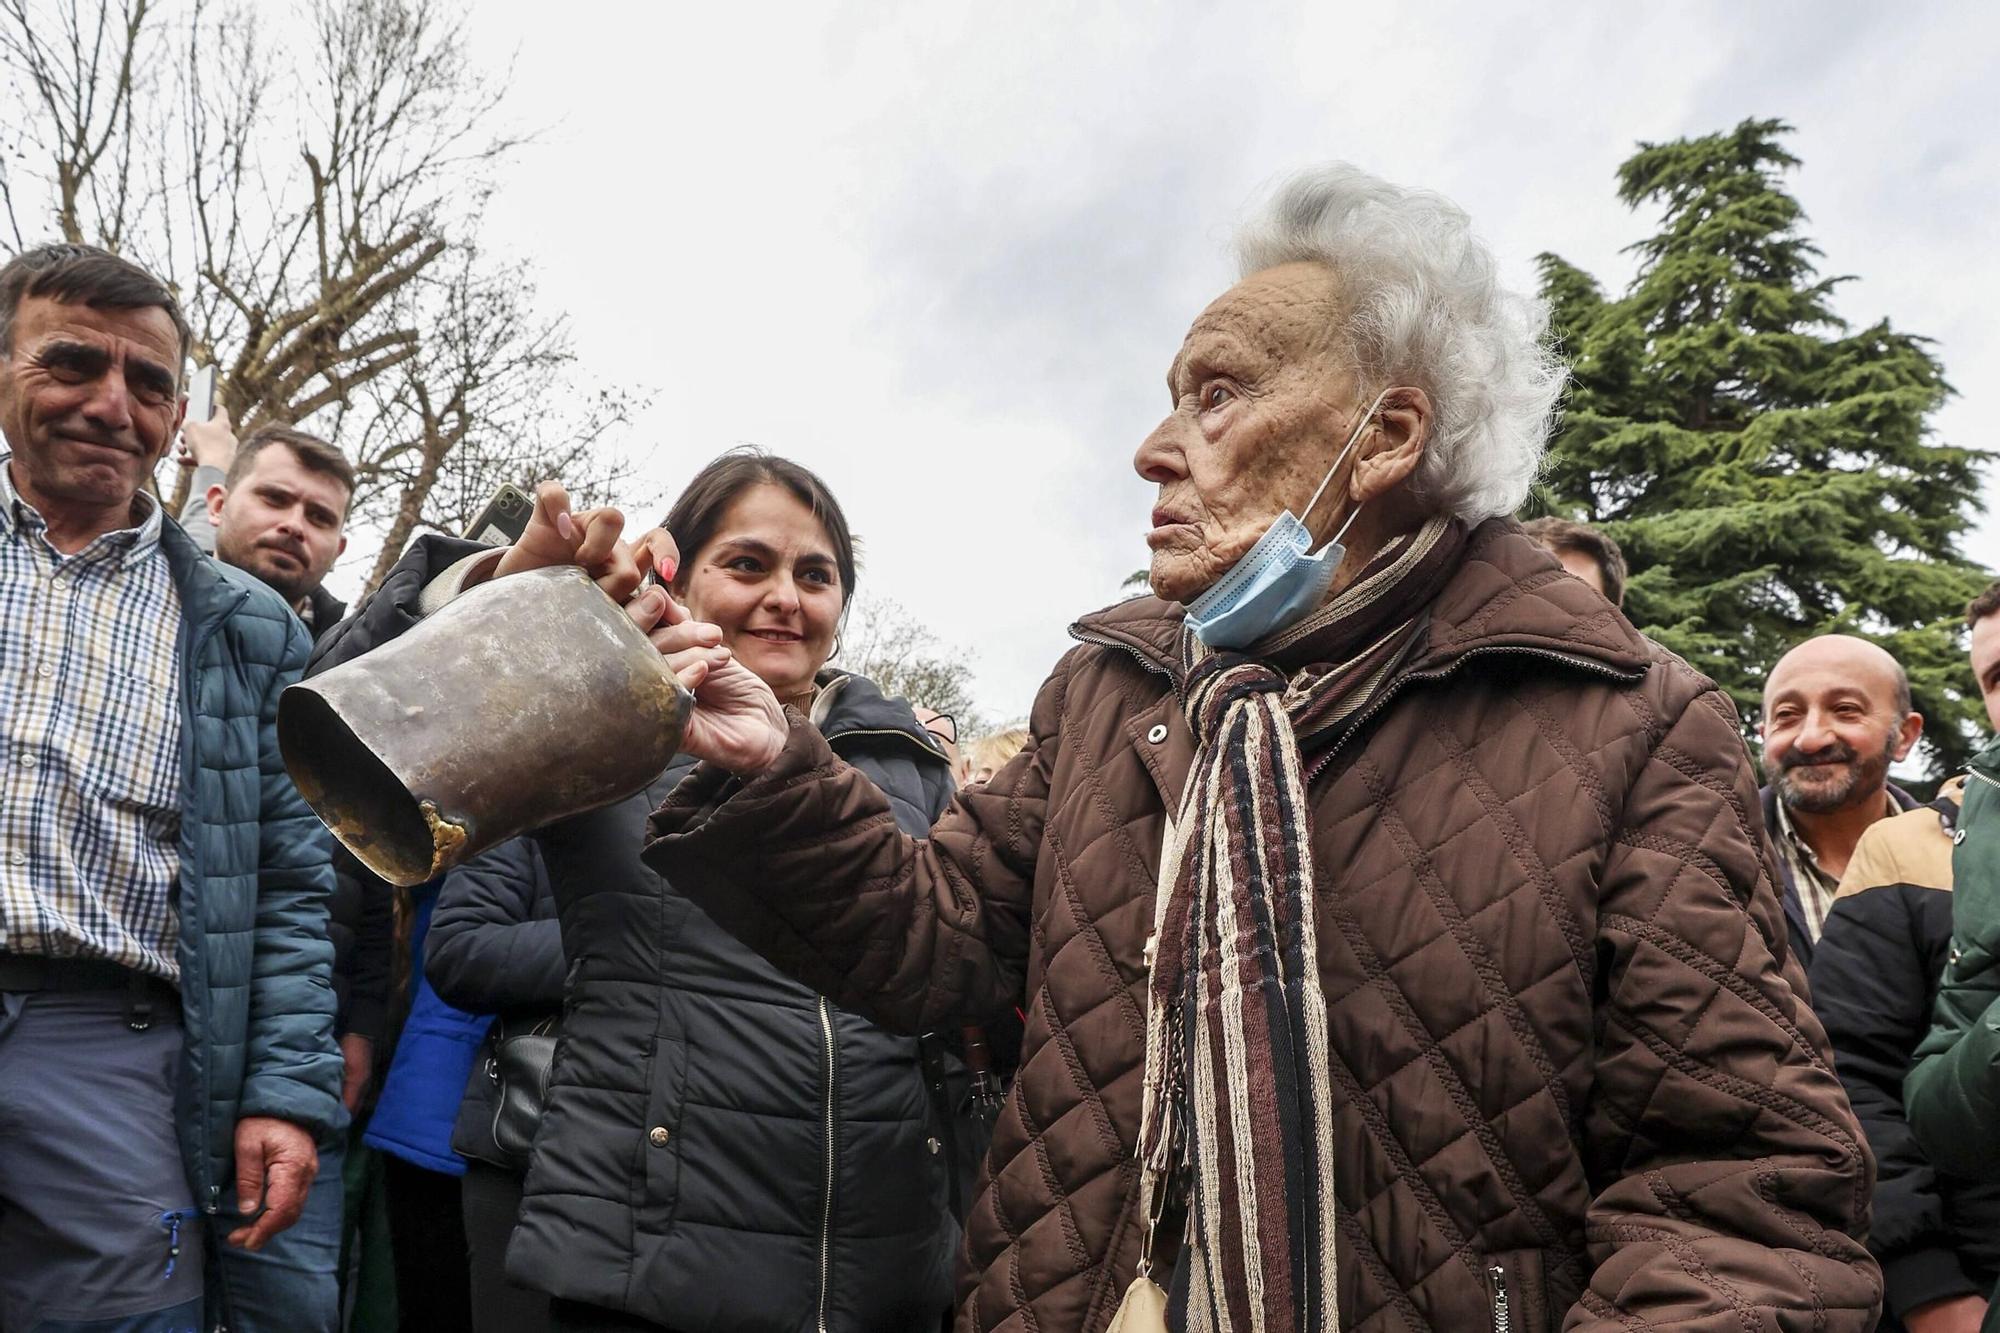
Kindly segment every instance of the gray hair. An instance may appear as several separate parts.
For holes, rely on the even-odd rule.
[[[61,303],[116,310],[160,308],[168,315],[178,337],[180,358],[172,368],[178,385],[192,342],[192,332],[178,300],[166,284],[138,264],[98,247],[84,244],[51,243],[23,251],[0,267],[0,352],[11,353],[14,324],[22,301],[41,296]]]
[[[1473,234],[1465,211],[1439,194],[1391,184],[1343,162],[1308,168],[1283,184],[1258,216],[1240,230],[1235,247],[1242,276],[1289,262],[1317,262],[1335,270],[1341,283],[1345,340],[1360,371],[1376,388],[1405,384],[1425,389],[1435,416],[1424,456],[1410,484],[1420,500],[1471,523],[1514,512],[1522,503],[1537,472],[1567,372],[1545,342],[1547,304],[1502,288],[1491,253]]]

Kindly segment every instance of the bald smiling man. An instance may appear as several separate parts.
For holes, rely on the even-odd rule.
[[[1852,635],[1824,635],[1804,641],[1779,660],[1766,682],[1760,730],[1769,785],[1761,791],[1767,827],[1779,854],[1791,948],[1802,964],[1809,965],[1843,873],[1863,832],[1876,821],[1916,805],[1915,799],[1887,780],[1890,766],[1906,757],[1921,733],[1923,718],[1912,709],[1908,679],[1901,665],[1880,646]]]

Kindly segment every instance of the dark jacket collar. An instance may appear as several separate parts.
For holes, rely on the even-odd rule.
[[[820,690],[812,710],[813,720],[830,745],[845,737],[865,734],[908,739],[940,763],[949,763],[938,740],[918,721],[910,702],[899,696],[889,696],[865,676],[828,668],[817,677]]]
[[[310,628],[315,644],[345,617],[347,607],[345,603],[332,595],[321,585],[310,592],[307,599],[313,618]]]
[[[1424,643],[1406,669],[1413,671],[1443,670],[1471,652],[1513,649],[1544,654],[1635,677],[1647,670],[1653,652],[1626,618],[1587,585],[1565,573],[1559,563],[1509,519],[1491,519],[1479,525],[1470,535],[1461,561],[1431,605]],[[1115,644],[1136,653],[1157,670],[1173,671],[1185,612],[1183,606],[1146,595],[1082,617],[1071,632],[1084,640]],[[1314,661],[1314,641],[1309,636],[1287,655],[1301,662]]]
[[[1954,832],[1962,806],[1966,777],[1961,774],[1947,780],[1941,785],[1935,798],[1929,804],[1929,808],[1936,812],[1945,831],[1949,833]]]

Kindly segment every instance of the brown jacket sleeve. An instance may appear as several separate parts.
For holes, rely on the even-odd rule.
[[[1026,747],[987,784],[963,791],[924,840],[900,832],[886,799],[866,777],[838,759],[806,718],[789,710],[790,732],[776,764],[746,784],[704,764],[680,783],[651,821],[643,859],[729,931],[783,970],[845,1007],[896,1031],[921,1032],[979,1019],[1022,1003],[1035,871],[1049,786],[1049,746],[1067,661],[1040,691]]]
[[[1588,1211],[1586,1236],[1595,1268],[1589,1288],[1566,1321],[1566,1330],[1787,1330],[1858,1333],[1873,1329],[1882,1294],[1879,1269],[1862,1244],[1874,1166],[1809,1007],[1798,966],[1786,957],[1785,932],[1747,755],[1729,705],[1711,687],[1662,724],[1663,735],[1633,785],[1607,864],[1600,897],[1596,1088],[1584,1128],[1595,1197]]]

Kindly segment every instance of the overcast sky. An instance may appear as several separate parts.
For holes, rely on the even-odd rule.
[[[2000,207],[2000,158],[1992,150],[1996,11],[1970,5],[1743,4],[1105,5],[641,5],[480,0],[469,8],[476,53],[496,73],[514,59],[508,115],[549,129],[505,170],[486,236],[497,250],[537,261],[545,305],[568,312],[590,373],[655,395],[629,439],[647,461],[649,514],[714,453],[746,440],[799,459],[827,477],[866,545],[860,589],[896,598],[973,656],[980,705],[992,715],[1023,715],[1077,615],[1114,599],[1122,577],[1141,565],[1152,490],[1131,472],[1132,451],[1167,408],[1163,373],[1192,315],[1232,281],[1226,253],[1232,225],[1276,176],[1333,157],[1457,198],[1522,287],[1537,251],[1554,250],[1619,288],[1631,272],[1621,248],[1651,229],[1614,199],[1614,170],[1636,142],[1721,130],[1750,115],[1788,118],[1803,168],[1791,178],[1831,272],[1858,274],[1838,305],[1856,323],[1880,317],[1935,339],[1960,396],[1936,421],[1949,438],[1990,446],[2000,411],[1999,264],[1991,238]],[[2000,563],[1992,518],[1970,553]]]

